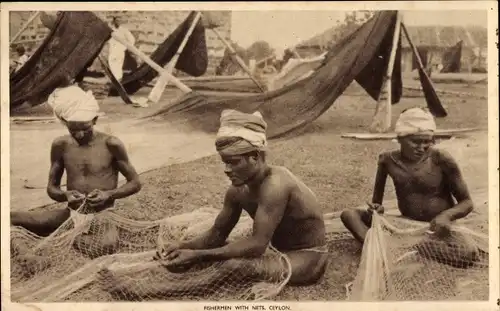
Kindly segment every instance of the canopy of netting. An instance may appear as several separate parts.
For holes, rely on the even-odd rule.
[[[13,227],[11,231],[11,300],[18,302],[96,301],[131,300],[252,300],[269,299],[278,295],[290,279],[291,271],[287,256],[270,247],[263,258],[246,260],[236,266],[218,262],[196,267],[184,272],[171,272],[152,259],[159,244],[191,238],[208,229],[213,223],[218,211],[212,207],[154,221],[137,221],[124,217],[121,210],[111,210],[92,215],[74,212],[71,218],[49,237],[38,237],[21,228]],[[483,212],[470,215],[463,221],[454,224],[451,237],[443,240],[437,238],[428,232],[429,224],[411,221],[397,216],[384,216],[374,215],[372,227],[367,236],[360,258],[354,258],[356,267],[353,274],[342,269],[353,262],[330,262],[329,270],[339,266],[342,271],[333,275],[340,280],[342,292],[332,288],[332,299],[364,300],[469,300],[488,299],[488,259],[487,216]],[[331,257],[343,256],[351,247],[360,248],[336,217],[325,219]],[[123,281],[136,289],[136,295],[105,289],[97,280],[98,273],[103,267],[120,276]],[[244,215],[229,237],[230,241],[246,236],[251,232],[252,220]],[[278,263],[280,268],[271,272],[254,275],[244,272],[253,267],[265,271],[266,259]],[[160,284],[164,290],[160,293],[157,288]],[[332,278],[332,273],[325,273]]]

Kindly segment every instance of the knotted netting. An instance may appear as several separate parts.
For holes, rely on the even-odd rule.
[[[11,300],[17,302],[100,301],[189,300],[253,300],[270,299],[278,295],[288,282],[291,275],[291,267],[287,256],[270,247],[262,258],[201,264],[184,271],[170,271],[152,259],[159,244],[193,238],[208,229],[214,222],[218,209],[202,208],[193,212],[169,217],[155,221],[138,221],[122,216],[120,210],[110,210],[92,215],[73,212],[71,218],[49,237],[39,237],[19,227],[11,227]],[[429,224],[409,220],[387,213],[383,215],[375,214],[360,257],[350,259],[360,263],[350,271],[341,271],[333,275],[327,271],[326,276],[339,278],[338,282],[347,286],[345,291],[332,293],[334,299],[345,299],[356,301],[397,300],[487,300],[489,292],[488,271],[488,235],[487,203],[478,205],[487,212],[473,213],[453,225],[450,236],[442,240],[429,232]],[[359,246],[339,220],[339,213],[331,213],[325,220],[330,254],[332,258]],[[229,241],[246,236],[251,233],[252,219],[244,215],[229,237]],[[330,262],[330,271],[335,264],[340,270],[349,263]]]
[[[450,234],[443,237],[439,237],[429,230],[429,224],[413,221],[397,216],[382,216],[375,213],[372,218],[372,226],[368,232],[363,247],[360,264],[355,278],[349,289],[349,300],[358,301],[378,301],[382,300],[395,301],[412,300],[416,301],[441,300],[487,300],[489,294],[488,263],[488,235],[482,232],[488,229],[483,222],[478,222],[477,217],[471,216],[467,222],[452,225]]]
[[[71,217],[51,235],[43,238],[35,235],[20,227],[14,227],[11,231],[11,299],[18,302],[102,301],[124,300],[129,301],[161,300],[262,300],[277,294],[287,282],[291,272],[288,258],[270,246],[264,255],[259,259],[237,260],[200,264],[183,271],[170,271],[153,258],[157,250],[158,243],[167,243],[191,238],[210,228],[217,214],[216,209],[201,209],[195,212],[174,216],[155,221],[137,221],[125,218],[112,209],[96,214],[84,214],[72,211]],[[251,232],[251,219],[243,217],[230,235],[229,240],[246,236]],[[268,269],[269,262],[273,264],[273,269]]]

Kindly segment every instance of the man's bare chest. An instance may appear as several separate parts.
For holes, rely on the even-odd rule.
[[[442,188],[444,180],[444,175],[442,169],[430,158],[428,158],[421,163],[411,164],[406,164],[399,161],[390,161],[388,167],[388,171],[395,184],[401,186],[409,186],[415,191],[433,192]]]
[[[66,149],[63,158],[65,167],[67,171],[77,171],[85,176],[88,175],[99,174],[105,171],[112,169],[113,165],[113,158],[107,147],[95,146],[90,147],[70,147]]]

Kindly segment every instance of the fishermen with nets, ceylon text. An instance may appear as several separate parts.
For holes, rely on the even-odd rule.
[[[392,178],[396,194],[398,207],[402,217],[417,221],[430,222],[429,237],[414,246],[420,255],[446,264],[464,266],[470,265],[479,257],[478,249],[465,235],[455,232],[451,233],[450,228],[454,221],[466,217],[473,209],[473,204],[468,188],[457,163],[451,155],[444,151],[433,148],[435,141],[434,135],[436,126],[433,116],[426,110],[418,108],[411,108],[402,112],[397,121],[395,127],[400,148],[397,150],[385,152],[379,155],[377,170],[372,201],[368,210],[348,209],[341,214],[341,219],[344,224],[357,240],[363,243],[368,230],[371,225],[372,214],[375,210],[380,214],[384,213],[383,200],[385,187],[388,175]]]
[[[139,299],[146,297],[169,297],[173,293],[183,291],[195,292],[215,286],[228,276],[218,274],[200,275],[196,281],[192,275],[180,273],[188,271],[199,263],[216,262],[222,264],[217,270],[238,275],[239,281],[249,278],[272,274],[274,270],[283,270],[283,263],[277,258],[265,258],[264,254],[270,245],[287,257],[292,268],[288,285],[309,285],[318,282],[324,274],[327,265],[328,253],[326,246],[325,225],[321,208],[315,195],[305,184],[284,167],[269,165],[266,161],[266,131],[267,125],[260,113],[248,114],[233,110],[223,110],[215,145],[225,167],[225,173],[233,183],[226,192],[222,209],[211,228],[200,236],[191,240],[161,246],[155,257],[166,273],[166,269],[188,279],[190,288],[180,279],[176,282],[141,285],[118,273],[110,270],[101,270],[100,277],[101,285],[109,292]],[[227,242],[228,237],[239,221],[242,211],[247,212],[253,220],[252,234],[233,242]],[[144,292],[146,286],[149,290]]]
[[[94,214],[113,207],[115,200],[127,197],[136,193],[141,189],[141,185],[138,174],[129,160],[127,152],[122,142],[117,137],[93,130],[98,118],[99,106],[91,92],[85,92],[76,85],[71,84],[71,80],[67,75],[62,78],[58,88],[49,96],[48,103],[52,108],[56,117],[64,124],[70,134],[53,139],[50,154],[50,168],[47,189],[48,196],[58,202],[67,202],[67,207],[52,209],[45,208],[34,211],[19,211],[11,212],[11,225],[20,226],[39,236],[48,236],[53,233],[74,214]],[[98,244],[88,248],[96,251],[96,254],[86,254],[92,257],[102,256],[99,251],[111,252],[118,241],[118,234],[117,229],[110,225],[101,227],[99,234],[103,239],[93,242]],[[76,238],[74,246],[81,250],[85,249],[85,243],[91,243],[93,230],[92,225],[89,233],[80,235]],[[123,174],[127,181],[124,185],[118,187],[118,173]],[[67,176],[66,190],[61,189],[61,180],[65,171]],[[17,251],[20,256],[23,251],[21,245],[15,245],[12,251]]]

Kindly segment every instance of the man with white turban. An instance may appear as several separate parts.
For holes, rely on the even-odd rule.
[[[318,282],[324,274],[328,257],[326,246],[325,227],[322,210],[314,193],[286,168],[267,164],[265,159],[266,145],[266,123],[259,112],[248,114],[233,110],[224,110],[221,116],[220,125],[215,144],[218,152],[225,166],[225,173],[232,183],[225,195],[223,207],[212,227],[195,239],[174,244],[162,245],[155,258],[163,265],[162,269],[183,270],[197,263],[216,261],[223,262],[218,270],[221,274],[204,275],[180,274],[176,283],[161,282],[144,284],[127,282],[127,278],[107,270],[100,271],[101,286],[110,293],[130,297],[166,297],[182,290],[183,277],[193,286],[183,289],[192,292],[205,290],[216,285],[220,280],[230,276],[223,273],[235,274],[242,279],[258,279],[267,276],[280,275],[284,272],[282,263],[278,260],[264,256],[269,244],[287,256],[291,265],[290,285],[309,285]],[[252,235],[234,242],[226,243],[226,240],[237,223],[244,210],[254,219]]]
[[[76,85],[72,85],[67,77],[63,77],[59,88],[55,89],[48,99],[48,103],[52,108],[54,113],[68,129],[69,134],[56,138],[52,143],[50,154],[50,166],[47,190],[49,197],[58,202],[67,202],[67,208],[21,212],[11,212],[11,225],[20,226],[40,236],[48,236],[63,224],[73,214],[93,214],[106,210],[114,205],[115,200],[130,196],[138,192],[141,186],[138,174],[129,160],[127,152],[121,140],[114,136],[93,130],[98,118],[99,106],[91,92],[85,92]],[[115,228],[107,228],[103,234],[101,244],[92,246],[87,249],[104,249],[111,250],[117,242],[117,233]],[[127,182],[118,188],[118,173],[125,175]],[[61,189],[61,178],[66,171],[66,190]],[[85,241],[90,241],[89,236],[80,236],[79,242],[81,247]],[[103,255],[96,251],[92,256]]]
[[[359,242],[363,243],[367,232],[371,224],[371,212],[376,211],[383,214],[383,208],[382,204],[387,177],[392,177],[397,198],[398,207],[403,217],[417,221],[430,222],[430,231],[435,238],[447,242],[439,251],[440,255],[426,255],[451,264],[450,258],[461,258],[454,261],[469,262],[474,261],[478,254],[478,249],[466,241],[466,237],[460,237],[454,233],[452,242],[450,227],[453,221],[467,216],[473,209],[473,203],[467,186],[463,178],[458,165],[451,155],[444,151],[433,148],[436,126],[433,116],[426,110],[419,108],[411,108],[402,112],[396,123],[395,128],[400,146],[398,150],[385,152],[379,155],[378,164],[372,200],[368,210],[347,209],[341,215],[341,220]],[[455,249],[446,249],[446,245],[454,244]],[[416,245],[417,250],[423,250]],[[463,246],[457,249],[457,245]]]

